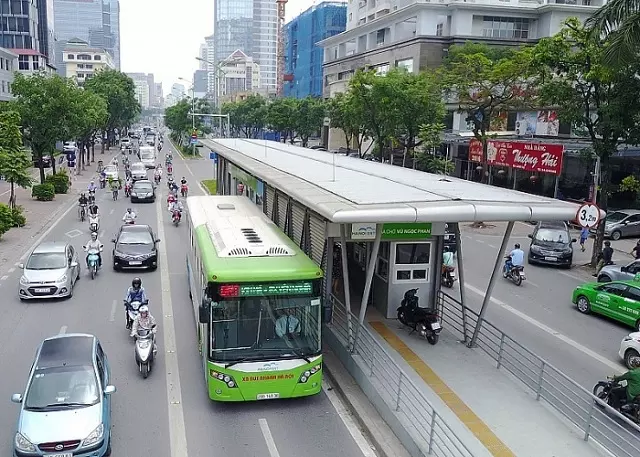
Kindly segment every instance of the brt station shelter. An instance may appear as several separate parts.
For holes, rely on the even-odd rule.
[[[501,271],[504,253],[515,221],[567,221],[575,219],[579,206],[576,204],[487,185],[307,148],[265,140],[228,139],[202,140],[211,150],[214,159],[218,193],[224,195],[245,195],[261,207],[271,220],[324,269],[325,279],[325,307],[336,302],[337,297],[332,297],[332,278],[340,277],[344,285],[344,305],[350,312],[358,312],[352,305],[352,297],[359,299],[359,322],[364,323],[367,306],[373,306],[385,317],[394,318],[406,290],[417,288],[421,307],[435,307],[440,284],[445,231],[448,225],[456,233],[459,284],[462,304],[465,305],[464,265],[459,223],[486,222],[508,222],[483,302],[475,333],[479,331],[495,282]],[[341,271],[334,271],[334,246],[339,242],[341,247]]]

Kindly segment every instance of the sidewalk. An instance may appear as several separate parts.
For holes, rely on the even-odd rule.
[[[72,185],[67,194],[57,194],[54,200],[49,202],[41,202],[31,198],[31,189],[24,189],[16,187],[16,204],[22,206],[27,222],[24,227],[12,228],[0,238],[0,278],[14,271],[23,256],[53,222],[59,219],[74,206],[80,192],[86,189],[91,179],[96,177],[95,171],[98,160],[109,160],[120,151],[115,148],[112,148],[103,155],[96,151],[96,163],[87,165],[86,170],[76,176],[72,176]],[[5,204],[9,200],[8,183],[4,183],[0,190],[0,197]],[[35,184],[39,184],[39,170],[34,167]],[[66,167],[57,167],[57,169],[66,169]]]

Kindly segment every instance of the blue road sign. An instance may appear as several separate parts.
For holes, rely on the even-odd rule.
[[[218,162],[218,157],[216,152],[210,152],[209,157],[212,160],[217,164]]]
[[[197,140],[198,142],[197,138],[193,138],[193,136],[190,141],[190,144],[193,145],[197,144]]]

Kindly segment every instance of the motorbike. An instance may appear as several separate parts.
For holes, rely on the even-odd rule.
[[[456,280],[456,275],[454,267],[445,266],[443,265],[442,271],[442,275],[441,284],[448,288],[452,288]]]
[[[152,369],[156,353],[155,348],[155,325],[153,325],[151,330],[139,328],[135,336],[135,359],[143,378],[147,378]]]
[[[101,176],[100,179],[100,188],[103,189],[106,187],[106,178],[105,176]]]
[[[143,302],[137,301],[133,301],[129,303],[125,301],[125,319],[126,329],[131,329],[133,322],[138,314],[140,306],[142,306]],[[147,305],[148,302],[143,303]]]
[[[167,172],[168,173],[172,173],[173,168],[171,163],[166,166]]]
[[[131,191],[131,184],[127,183],[124,188],[125,196],[126,198],[130,197]]]
[[[172,213],[172,221],[175,226],[178,226],[181,220],[181,212],[178,210],[173,210]]]
[[[112,194],[114,202],[115,200],[116,202],[118,198],[119,190],[117,188],[113,188],[115,189],[112,189]]]
[[[156,185],[160,184],[161,178],[162,177],[158,174],[155,174],[154,176],[154,180]]]
[[[503,277],[510,280],[519,287],[526,278],[524,272],[524,266],[518,265],[519,266],[512,265],[507,272],[507,264],[511,262],[511,257],[507,255],[505,263],[503,267]]]
[[[97,274],[99,267],[99,251],[95,249],[88,250],[87,260],[88,266],[92,280],[94,279]],[[82,247],[86,250],[86,245]]]
[[[401,305],[397,309],[397,318],[402,324],[412,329],[410,333],[417,331],[421,336],[426,338],[429,343],[433,345],[437,344],[442,327],[438,319],[437,311],[433,309],[423,308],[419,307],[419,300],[416,295],[418,288],[406,290]]]
[[[135,218],[128,218],[124,220],[124,224],[127,225],[134,225],[135,223]]]
[[[600,381],[594,386],[592,394],[613,408],[610,396],[611,391],[616,388],[620,387],[620,381],[615,381],[610,377],[605,381]],[[625,395],[621,400],[620,407],[617,411],[630,420],[640,425],[640,401],[637,397],[634,401],[628,401]],[[602,406],[599,403],[598,406]]]
[[[85,204],[80,204],[79,207],[78,212],[79,210],[79,217],[81,222],[84,222],[86,218],[86,209],[87,205]]]
[[[98,232],[100,228],[100,223],[99,216],[90,216],[89,219],[89,226],[90,232]]]
[[[95,203],[95,191],[89,191],[88,194],[88,202],[91,206],[92,205]]]
[[[188,193],[188,185],[186,184],[182,184],[180,189],[182,197],[185,198],[187,197]]]

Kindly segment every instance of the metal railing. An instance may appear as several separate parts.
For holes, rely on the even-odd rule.
[[[473,457],[472,453],[404,371],[396,362],[386,349],[379,343],[367,327],[359,324],[357,316],[347,311],[345,305],[332,295],[333,312],[331,321],[328,325],[336,337],[351,354],[355,362],[358,363],[386,405],[392,410],[423,455],[432,455],[440,457]],[[354,348],[352,336],[357,330],[358,337]]]
[[[496,362],[496,368],[505,369],[533,391],[537,400],[544,400],[552,407],[581,430],[585,441],[592,439],[616,457],[640,457],[640,428],[635,424],[608,406],[579,384],[561,371],[531,351],[489,322],[484,319],[476,343],[477,347],[483,351]],[[478,319],[478,313],[462,305],[458,300],[439,290],[438,295],[438,305],[443,327],[466,342],[475,329]]]

